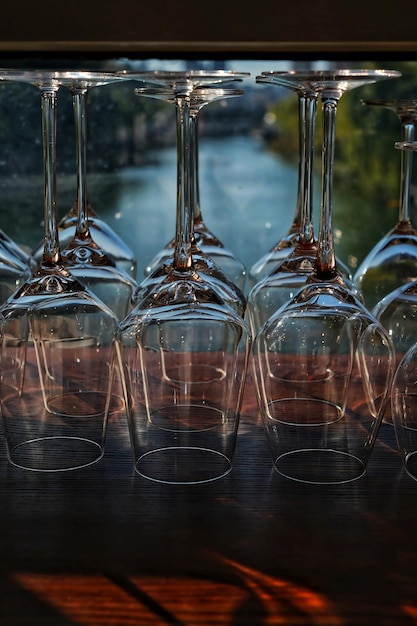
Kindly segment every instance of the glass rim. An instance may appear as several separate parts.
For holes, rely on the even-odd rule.
[[[392,78],[401,76],[401,72],[397,70],[375,69],[355,69],[342,68],[338,69],[316,69],[318,70],[310,69],[276,70],[264,71],[256,77],[256,80],[269,77],[294,78],[306,80],[315,80],[319,79],[328,80],[335,80],[353,78]]]
[[[331,91],[342,93],[347,90],[373,83],[382,80],[401,77],[401,72],[395,70],[373,69],[369,70],[363,69],[342,69],[331,70],[303,70],[271,71],[263,72],[255,78],[258,84],[267,83],[289,88],[297,91],[316,94]]]
[[[143,78],[141,77],[154,78],[158,78],[164,80],[168,79],[205,78],[226,78],[237,79],[250,76],[250,72],[246,72],[222,69],[214,70],[190,69],[192,70],[119,70],[117,73],[124,76]]]
[[[244,90],[217,86],[210,87],[206,86],[202,87],[198,87],[190,92],[189,96],[191,100],[202,100],[206,97],[211,99],[225,97],[239,96],[244,94]],[[162,99],[169,98],[173,98],[175,94],[172,89],[162,86],[156,86],[152,85],[152,86],[139,87],[134,89],[134,94],[140,96],[145,95],[158,97]]]
[[[104,85],[116,82],[120,82],[127,79],[119,72],[106,70],[76,70],[66,69],[59,70],[37,69],[25,69],[21,70],[8,68],[0,68],[0,83],[5,82],[18,82],[30,84],[40,87],[45,87],[49,86],[57,88],[61,86],[76,88],[85,88]]]

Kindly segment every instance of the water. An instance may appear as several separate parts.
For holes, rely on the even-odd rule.
[[[200,193],[203,217],[207,225],[245,264],[248,268],[273,246],[288,229],[292,221],[296,205],[297,183],[297,172],[295,167],[285,162],[277,155],[267,151],[261,139],[248,134],[200,141]],[[126,168],[110,175],[89,173],[87,186],[89,199],[93,207],[124,239],[134,252],[138,261],[138,278],[142,278],[144,269],[151,259],[174,236],[176,197],[176,147],[160,149],[152,155],[148,165]],[[31,180],[1,181],[4,199],[0,209],[1,228],[26,248],[33,248],[42,237],[43,200],[42,177]],[[75,177],[58,177],[58,212],[60,217],[68,211],[76,196]],[[318,206],[319,185],[315,185],[315,205]],[[8,212],[11,203],[15,208],[11,216]]]
[[[249,267],[287,230],[292,220],[295,208],[297,184],[297,174],[294,168],[285,163],[278,157],[264,150],[262,142],[249,136],[236,136],[223,139],[202,141],[200,147],[200,193],[203,217],[207,225],[222,242],[227,246]],[[113,222],[114,214],[106,217],[114,228],[120,229],[123,222],[127,226],[123,230],[125,239],[137,253],[139,274],[148,262],[173,236],[175,228],[176,184],[176,155],[174,147],[159,152],[157,165],[126,169],[120,172],[120,178],[123,182],[117,199],[119,219]]]

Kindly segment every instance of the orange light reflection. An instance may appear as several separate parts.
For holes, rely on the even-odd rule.
[[[230,560],[223,560],[225,565],[234,570],[242,581],[242,585],[194,578],[182,577],[135,576],[118,580],[102,576],[86,576],[61,574],[49,575],[30,573],[15,574],[13,578],[18,585],[79,626],[165,626],[175,624],[183,626],[207,626],[211,625],[230,626],[237,623],[241,626],[251,626],[255,623],[270,626],[298,624],[342,625],[343,621],[334,613],[328,601],[320,594],[282,579],[277,579]]]
[[[284,579],[278,579],[228,559],[221,559],[227,564],[241,574],[246,586],[250,588],[256,596],[262,599],[266,611],[270,619],[266,620],[264,624],[290,624],[297,623],[297,619],[291,620],[291,612],[295,618],[295,611],[301,618],[300,622],[305,624],[305,619],[308,615],[310,625],[317,624],[323,625],[330,624],[334,626],[342,625],[343,621],[334,613],[330,603],[321,595],[305,587],[302,587]],[[290,617],[288,613],[288,607],[290,607]]]
[[[412,619],[415,624],[417,624],[417,606],[413,606],[408,604],[405,604],[401,606],[401,610],[410,618]]]

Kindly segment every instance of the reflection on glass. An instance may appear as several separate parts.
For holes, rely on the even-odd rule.
[[[194,233],[194,218],[196,211],[195,206],[197,199],[195,182],[194,178],[197,173],[195,169],[196,162],[193,155],[194,129],[193,115],[196,107],[200,108],[204,104],[223,97],[242,95],[242,91],[224,87],[222,83],[233,81],[233,73],[220,71],[213,73],[197,72],[175,72],[135,73],[130,75],[134,80],[164,85],[153,87],[140,87],[135,90],[136,95],[155,98],[176,103],[177,96],[184,90],[187,95],[190,113],[187,117],[187,150],[181,159],[186,159],[188,182],[190,192],[186,199],[190,204],[189,208],[193,217],[192,228],[190,234],[191,253],[195,269],[218,291],[220,295],[239,315],[243,316],[246,308],[246,299],[242,291],[213,260],[197,245]],[[170,252],[163,261],[159,263],[140,285],[134,296],[134,301],[137,305],[146,298],[155,285],[165,278],[171,267],[174,260],[174,251],[167,249],[162,253]],[[218,89],[211,85],[212,82],[221,84]],[[242,77],[238,74],[237,79]]]
[[[177,130],[178,167],[177,172],[177,213],[174,251],[161,278],[153,283],[134,309],[120,325],[119,339],[126,382],[126,401],[135,469],[138,474],[153,481],[168,483],[202,483],[220,478],[231,472],[250,345],[250,332],[245,322],[221,296],[205,274],[201,273],[193,255],[193,228],[191,160],[189,151],[191,103],[195,87],[195,76],[177,79],[168,88],[142,87],[139,94],[166,98],[175,103]]]
[[[103,456],[107,420],[112,401],[112,383],[116,356],[114,344],[117,320],[110,310],[88,292],[84,286],[71,274],[61,261],[56,222],[56,116],[57,92],[66,78],[66,73],[42,71],[10,71],[8,77],[12,80],[26,82],[39,88],[41,97],[44,168],[44,217],[45,231],[43,256],[37,270],[0,308],[2,333],[0,390],[1,408],[9,462],[24,469],[49,472],[75,469],[94,463]]]
[[[356,271],[354,281],[363,295],[365,303],[371,311],[382,298],[398,287],[408,283],[417,277],[417,231],[410,220],[410,188],[412,169],[412,150],[401,150],[401,176],[399,210],[398,220],[394,227],[380,239],[376,245],[371,249]],[[417,100],[365,100],[364,104],[372,106],[380,106],[395,112],[401,122],[403,142],[413,142],[417,117]]]
[[[236,89],[222,89],[217,86],[210,88],[206,87],[192,93],[190,103],[190,149],[191,153],[190,164],[192,168],[191,176],[193,185],[192,192],[192,204],[194,215],[194,245],[218,265],[234,284],[244,291],[246,275],[246,269],[244,265],[208,228],[204,221],[201,208],[200,195],[198,155],[198,114],[202,107],[213,101],[242,95],[244,91]],[[149,264],[146,268],[146,275],[150,274],[171,255],[175,244],[174,238]],[[240,75],[234,77],[234,81],[241,80]]]
[[[93,238],[89,220],[86,187],[86,107],[88,90],[92,87],[98,87],[122,80],[117,75],[95,72],[68,72],[63,84],[71,90],[73,99],[75,119],[77,167],[77,222],[74,236],[61,252],[63,262],[77,278],[107,306],[113,311],[118,319],[123,319],[131,309],[132,297],[138,286],[131,275],[116,265],[116,260],[107,254],[96,242]]]
[[[385,409],[394,366],[394,350],[385,330],[354,295],[337,267],[332,227],[332,186],[337,105],[345,91],[362,85],[397,76],[398,72],[344,69],[339,71],[308,72],[296,74],[299,81],[319,93],[323,110],[322,193],[318,249],[315,268],[305,284],[293,298],[268,319],[254,339],[254,367],[261,413],[271,452],[274,468],[285,477],[308,483],[342,483],[357,479],[364,474]]]

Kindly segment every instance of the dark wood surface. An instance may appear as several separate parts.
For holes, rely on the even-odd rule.
[[[352,0],[348,3],[331,0],[299,0],[295,2],[278,2],[274,0],[264,0],[255,4],[239,2],[235,0],[213,0],[192,5],[188,0],[159,0],[155,1],[133,0],[73,0],[65,5],[65,17],[57,9],[55,0],[42,0],[42,11],[37,3],[25,0],[3,3],[0,24],[0,50],[6,52],[54,53],[105,52],[121,56],[134,53],[156,56],[170,54],[180,57],[185,54],[207,55],[216,54],[231,56],[245,54],[279,55],[308,54],[324,55],[342,53],[417,53],[415,22],[417,6],[414,0],[402,0],[389,4],[381,4],[380,0]]]
[[[122,414],[110,423],[105,458],[90,468],[58,474],[30,473],[7,465],[3,438],[0,443],[0,624],[10,626],[140,625],[164,626],[253,625],[410,625],[417,624],[417,484],[403,472],[391,425],[383,425],[365,477],[353,483],[335,486],[307,486],[284,479],[273,470],[253,394],[253,384],[249,377],[240,425],[234,468],[229,476],[210,484],[190,486],[159,485],[134,474],[125,418]]]

